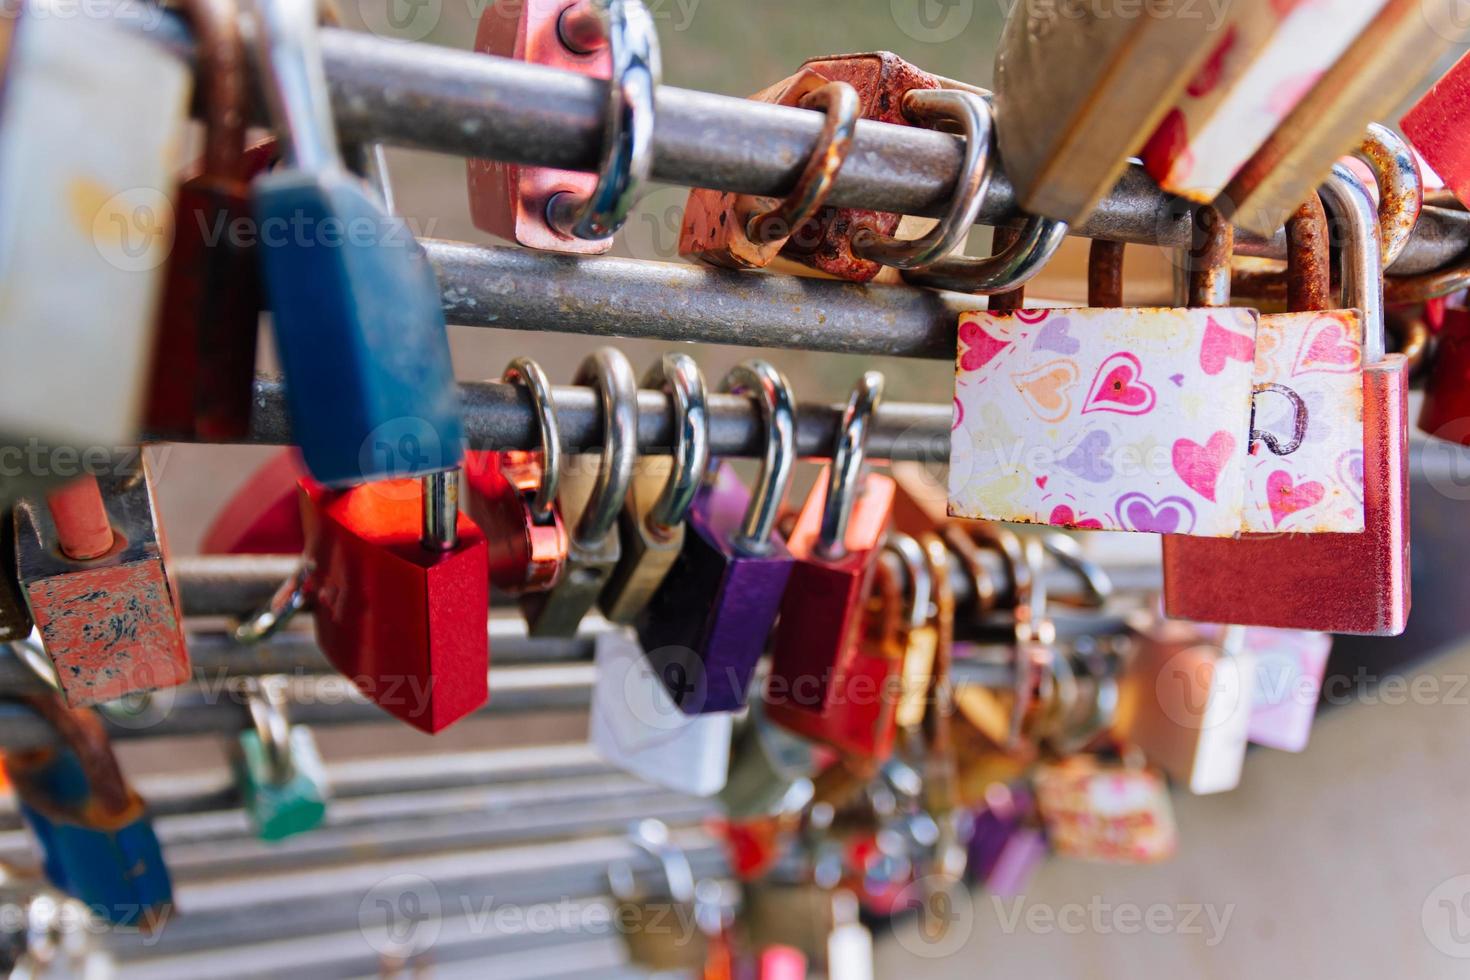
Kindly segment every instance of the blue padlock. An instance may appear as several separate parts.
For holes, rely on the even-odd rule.
[[[41,846],[44,872],[53,885],[84,903],[95,916],[114,924],[155,932],[172,910],[172,885],[158,840],[142,799],[123,779],[100,719],[89,709],[68,709],[55,696],[40,696],[28,701],[56,730],[61,742],[45,748],[5,754],[4,765],[19,800],[19,810]]]
[[[464,437],[439,288],[427,255],[404,222],[390,213],[363,182],[348,172],[339,149],[317,37],[316,0],[257,0],[255,6],[260,78],[284,145],[284,166],[257,178],[253,188],[261,258],[277,350],[284,370],[293,435],[314,478],[334,488],[381,479],[415,477],[456,467],[463,457]]]

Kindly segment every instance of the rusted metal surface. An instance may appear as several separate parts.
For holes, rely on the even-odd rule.
[[[1188,287],[1189,305],[1197,307],[1220,307],[1229,305],[1231,282],[1231,260],[1234,248],[1234,228],[1216,208],[1206,206],[1194,212],[1199,234],[1189,251]]]
[[[1336,306],[1331,299],[1331,263],[1326,212],[1319,197],[1313,193],[1287,222],[1286,230],[1289,246],[1287,273],[1287,301],[1291,311],[1320,311]]]
[[[987,310],[997,313],[1012,313],[1025,307],[1025,289],[1024,285],[1010,290],[994,294],[988,298]],[[1020,239],[1020,229],[1013,223],[995,227],[992,244],[992,253],[997,254],[1014,245]]]
[[[1122,306],[1122,278],[1124,255],[1124,244],[1097,240],[1090,245],[1088,268],[1088,306],[1096,308],[1118,308]]]

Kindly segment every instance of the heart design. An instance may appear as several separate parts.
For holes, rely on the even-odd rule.
[[[1053,311],[1049,309],[1036,309],[1026,310],[1015,310],[1011,315],[1020,322],[1028,324],[1035,324],[1043,322],[1050,317]]]
[[[1054,317],[1049,319],[1037,334],[1034,348],[1048,350],[1067,356],[1076,355],[1081,347],[1080,342],[1069,334],[1071,320],[1066,317]]]
[[[1050,478],[1047,476],[1037,477],[1035,481],[1038,488],[1045,489],[1047,483]]]
[[[960,362],[960,371],[971,372],[981,370],[1005,350],[1012,346],[1013,340],[994,336],[984,330],[979,322],[968,320],[961,323],[959,337],[961,343]]]
[[[1157,396],[1154,388],[1141,380],[1142,366],[1138,358],[1130,352],[1118,352],[1105,359],[1094,378],[1082,414],[1094,411],[1105,411],[1131,415],[1144,415],[1156,406]]]
[[[1293,371],[1293,376],[1310,373],[1352,374],[1359,370],[1361,365],[1361,346],[1339,319],[1331,316],[1323,316],[1314,321],[1305,333]]]
[[[1174,470],[1186,485],[1212,503],[1216,500],[1216,488],[1221,473],[1236,447],[1236,440],[1227,431],[1215,432],[1204,446],[1190,439],[1178,439],[1172,447],[1172,459]]]
[[[1196,514],[1193,506],[1184,498],[1173,496],[1156,501],[1141,493],[1133,492],[1120,497],[1116,505],[1118,524],[1126,530],[1148,533],[1167,534],[1189,534],[1195,526]]]
[[[1111,444],[1111,437],[1106,431],[1094,430],[1083,437],[1068,455],[1059,461],[1058,465],[1064,470],[1089,482],[1096,483],[1105,483],[1114,477],[1114,468],[1106,457]]]
[[[1214,376],[1221,373],[1230,359],[1253,364],[1255,357],[1255,341],[1253,337],[1237,333],[1222,326],[1214,316],[1208,318],[1200,353],[1200,366],[1207,375]]]
[[[1347,487],[1357,500],[1362,503],[1364,494],[1364,455],[1362,450],[1349,450],[1341,455],[1336,464],[1336,473],[1341,483]]]
[[[1079,373],[1075,362],[1063,359],[1050,362],[1028,372],[1012,374],[1012,381],[1039,419],[1046,422],[1056,422],[1065,418],[1071,413],[1073,405],[1070,390],[1079,381]]]
[[[1182,388],[1184,380],[1184,375],[1181,373],[1177,373],[1170,376],[1170,380],[1176,387],[1180,387]]]
[[[1279,528],[1283,520],[1292,514],[1320,503],[1325,495],[1325,490],[1322,484],[1314,481],[1294,484],[1291,475],[1282,469],[1271,473],[1267,480],[1267,500],[1272,516],[1274,526]]]
[[[1094,530],[1103,530],[1103,523],[1095,518],[1080,518],[1069,505],[1064,504],[1055,506],[1048,519],[1049,524],[1055,526]]]

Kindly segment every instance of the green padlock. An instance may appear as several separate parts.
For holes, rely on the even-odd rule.
[[[249,681],[242,690],[255,725],[239,735],[231,759],[245,812],[260,839],[273,842],[317,828],[324,821],[328,791],[325,769],[310,729],[290,724],[285,708],[285,677],[272,677]]]

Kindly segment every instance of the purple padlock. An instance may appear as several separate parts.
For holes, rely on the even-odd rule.
[[[727,464],[720,464],[700,490],[688,513],[684,547],[673,567],[640,618],[637,630],[646,655],[676,704],[686,715],[735,710],[744,707],[754,671],[772,630],[794,562],[774,526],[790,484],[796,458],[794,401],[786,378],[766,361],[750,360],[733,369],[721,385],[724,391],[757,396],[767,432],[763,469],[754,494],[745,487]]]
[[[996,784],[987,794],[986,805],[976,812],[969,847],[969,872],[974,879],[999,898],[1012,898],[1022,894],[1033,872],[1048,852],[1044,834],[1035,824],[1033,798],[1027,787]]]

